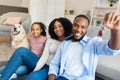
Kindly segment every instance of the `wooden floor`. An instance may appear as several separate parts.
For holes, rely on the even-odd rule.
[[[10,37],[9,36],[3,37],[0,36],[0,66],[4,65],[7,60],[9,59],[12,54],[14,50],[12,49],[11,44]]]

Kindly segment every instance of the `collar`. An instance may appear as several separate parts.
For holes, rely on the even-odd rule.
[[[88,38],[86,34],[81,40],[79,40],[80,43],[84,46],[85,46],[88,40]],[[65,40],[65,41],[69,41],[72,40],[73,35],[68,36]]]
[[[82,38],[84,39],[79,40],[79,42],[85,42],[86,43],[88,39],[87,35],[86,35]],[[67,41],[72,39],[73,35],[71,35],[69,36],[65,39]]]

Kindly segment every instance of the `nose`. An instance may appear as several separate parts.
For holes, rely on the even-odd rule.
[[[80,25],[78,28],[77,26],[77,30],[82,31],[82,29]]]
[[[57,32],[60,28],[58,27],[56,28]]]
[[[17,28],[14,28],[14,30],[15,32]]]

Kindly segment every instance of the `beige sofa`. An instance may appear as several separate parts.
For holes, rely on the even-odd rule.
[[[16,12],[10,12],[6,13],[0,16],[0,36],[10,36],[11,30],[11,25],[3,25],[3,22],[9,17],[21,17],[20,23],[24,28],[27,33],[29,32],[31,24],[31,18],[29,14],[28,13]]]

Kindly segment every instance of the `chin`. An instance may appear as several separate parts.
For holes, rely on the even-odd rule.
[[[83,39],[83,38],[85,35],[81,36],[74,36],[75,41],[76,40],[80,40]]]
[[[74,38],[77,40],[80,40],[81,38],[82,37],[78,38]]]
[[[79,37],[77,36],[73,37],[77,40],[78,40],[82,37],[80,35]]]

